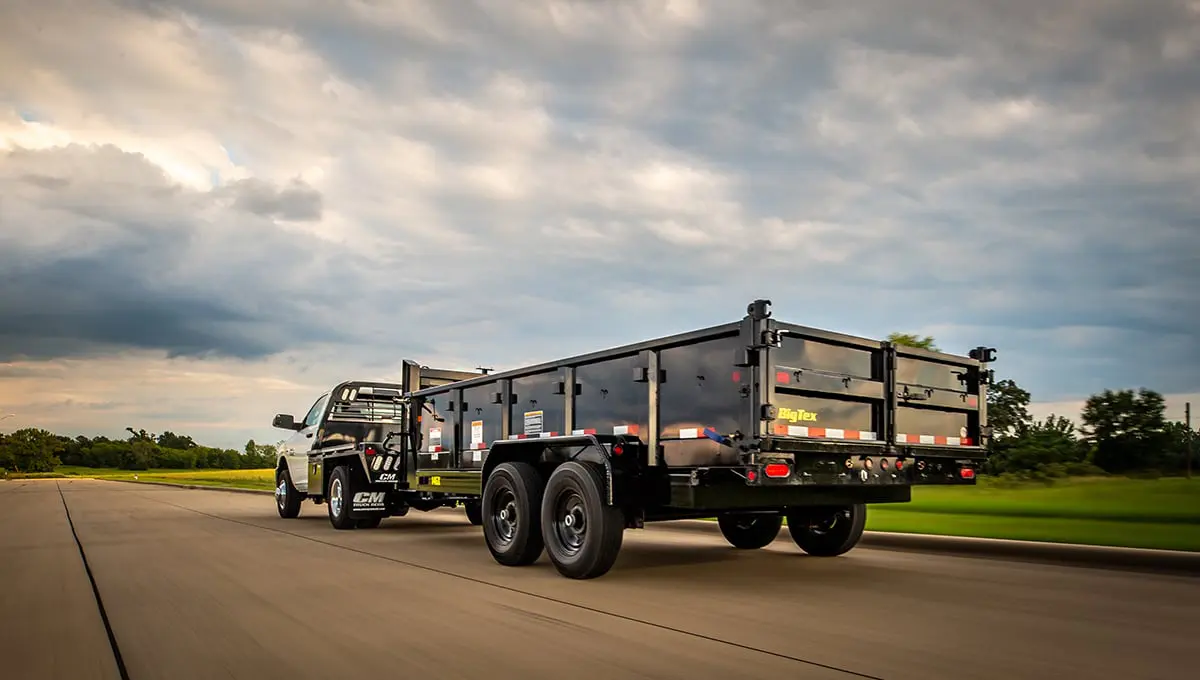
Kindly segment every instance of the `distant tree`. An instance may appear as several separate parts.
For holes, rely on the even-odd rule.
[[[170,431],[165,431],[157,437],[157,444],[162,447],[167,448],[183,450],[187,450],[196,447],[197,445],[191,436],[182,435],[178,435]]]
[[[1125,472],[1160,467],[1164,460],[1169,438],[1164,414],[1165,404],[1162,395],[1157,392],[1143,388],[1136,392],[1132,390],[1106,391],[1088,398],[1081,415],[1084,425],[1081,429],[1085,438],[1094,449],[1094,464],[1110,472]]]
[[[1086,461],[1087,448],[1076,436],[1074,424],[1067,418],[1051,414],[1045,421],[1033,421],[1022,427],[1018,433],[994,441],[989,457],[989,466],[992,472],[1009,472],[1045,470],[1052,466],[1063,466]]]
[[[993,436],[997,439],[1021,435],[1031,424],[1031,417],[1028,411],[1031,395],[1010,379],[1005,379],[988,386],[988,421],[993,429]]]
[[[933,337],[929,336],[922,338],[914,334],[910,334],[897,332],[894,332],[888,335],[887,340],[894,344],[901,345],[934,351],[940,351],[936,345]]]
[[[33,428],[23,428],[3,438],[0,460],[10,469],[19,472],[51,472],[61,462],[57,455],[64,447],[63,442],[54,434],[45,430]]]

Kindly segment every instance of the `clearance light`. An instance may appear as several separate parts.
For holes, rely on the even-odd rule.
[[[755,482],[757,479],[757,472],[754,470],[749,470],[747,473],[747,480],[750,482]]]
[[[370,446],[366,446],[365,448],[364,446],[364,454],[367,455],[374,455],[376,452],[374,448]]]
[[[960,470],[960,476],[964,479],[975,479],[975,471],[971,468],[964,468]]]
[[[624,448],[622,444],[613,445],[612,452],[616,456],[621,456],[624,452]]]
[[[791,376],[789,372],[784,371],[780,371],[776,373],[775,379],[777,383],[787,384],[791,382]]]
[[[897,459],[895,463],[894,468],[898,471],[902,469],[903,465],[903,460],[899,459]]]
[[[765,475],[770,478],[780,478],[790,476],[790,468],[787,464],[777,463],[773,463],[765,466],[764,471]]]

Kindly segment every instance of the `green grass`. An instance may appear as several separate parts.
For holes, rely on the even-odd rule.
[[[1034,482],[1011,484],[984,477],[976,486],[915,487],[911,503],[873,505],[868,513],[867,529],[875,531],[917,533],[1200,551],[1200,478],[1189,480],[1181,478],[1135,479],[1116,477],[1088,477],[1057,479],[1052,483]],[[135,472],[111,469],[63,467],[50,474],[57,476],[128,480],[161,482],[192,485],[272,490],[274,470],[155,470]]]
[[[147,482],[157,482],[191,485],[250,489],[272,490],[274,486],[274,469],[240,470],[169,470],[159,469],[143,471],[62,466],[55,471],[66,477],[86,477],[99,479],[133,481]]]

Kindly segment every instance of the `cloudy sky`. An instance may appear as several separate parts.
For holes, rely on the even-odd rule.
[[[754,297],[770,297],[785,320],[877,338],[896,330],[931,334],[950,352],[985,344],[1000,348],[997,372],[1032,390],[1039,409],[1075,416],[1081,399],[1104,388],[1148,386],[1169,395],[1168,416],[1182,418],[1182,402],[1200,395],[1200,2],[1156,0],[726,0],[521,0],[7,0],[0,9],[0,417],[0,432],[35,425],[67,434],[120,434],[124,427],[182,431],[215,446],[279,440],[271,414],[303,411],[331,383],[349,377],[392,378],[404,356],[445,367],[509,367],[737,319]]]

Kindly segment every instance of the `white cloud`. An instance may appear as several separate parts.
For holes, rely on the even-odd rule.
[[[1175,394],[1193,393],[1198,383],[1195,219],[1200,166],[1195,38],[1200,24],[1191,11],[1086,3],[1045,9],[1034,3],[982,3],[928,12],[924,1],[794,7],[768,2],[661,0],[606,2],[282,2],[78,3],[30,0],[0,9],[0,264],[7,268],[0,309],[11,322],[0,343],[22,370],[57,375],[69,361],[74,382],[39,401],[54,427],[99,427],[111,417],[168,428],[167,410],[204,436],[241,438],[291,399],[339,377],[388,371],[403,356],[460,366],[541,360],[736,318],[753,297],[771,297],[781,318],[879,338],[894,330],[932,333],[952,351],[984,343],[1002,348],[999,370],[1046,399],[1068,399],[1110,386],[1142,384]],[[296,393],[265,388],[222,400],[215,395],[242,377],[304,383]],[[29,384],[0,376],[0,402],[17,409]],[[158,375],[178,371],[181,384],[156,378],[128,393],[115,376]]]

